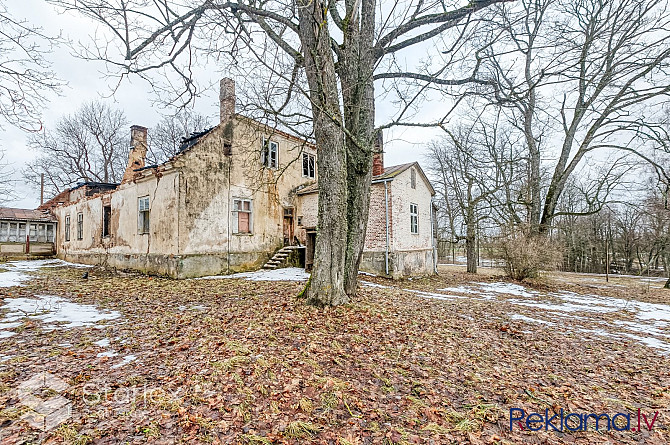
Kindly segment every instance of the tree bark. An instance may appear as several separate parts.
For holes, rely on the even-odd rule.
[[[347,303],[349,299],[344,290],[347,229],[347,220],[346,153],[341,119],[338,89],[334,60],[330,46],[331,42],[327,27],[321,25],[326,22],[325,12],[327,9],[322,1],[301,0],[299,9],[299,32],[304,55],[305,70],[310,92],[316,142],[319,147],[319,161],[318,165],[319,187],[318,220],[315,250],[315,261],[309,286],[305,293],[308,303],[320,306],[334,306]]]
[[[363,0],[360,7],[360,20],[358,13],[358,0],[347,0],[346,7],[349,19],[344,37],[344,47],[339,70],[344,106],[345,126],[349,134],[346,140],[347,154],[347,185],[348,189],[347,214],[348,226],[345,271],[345,291],[350,297],[356,294],[358,271],[364,247],[368,219],[372,168],[373,147],[375,138],[374,123],[375,116],[373,71],[375,62],[373,49],[374,41],[375,0]]]

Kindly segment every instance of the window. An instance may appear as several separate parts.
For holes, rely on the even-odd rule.
[[[18,224],[16,223],[9,223],[9,242],[19,242],[18,237]]]
[[[0,241],[5,242],[9,241],[9,223],[3,222],[1,223],[0,224]]]
[[[412,189],[416,189],[416,170],[412,168],[410,171],[411,171],[411,187]]]
[[[51,243],[55,242],[55,228],[53,224],[47,224],[46,226],[46,230],[47,242]]]
[[[38,227],[38,242],[45,243],[47,240],[46,225],[44,224],[39,224]]]
[[[418,234],[419,232],[418,219],[418,206],[415,204],[410,204],[410,225],[411,233],[414,234]]]
[[[83,213],[78,213],[77,216],[77,239],[79,240],[83,240]]]
[[[270,168],[276,169],[278,166],[278,157],[279,147],[277,142],[272,141],[264,139],[263,142],[263,147],[262,151],[261,162],[265,167]]]
[[[148,234],[150,226],[150,208],[149,197],[145,196],[138,199],[138,232],[141,234]]]
[[[30,224],[30,228],[29,237],[31,242],[37,242],[37,231],[38,229],[36,224]]]
[[[103,209],[103,217],[102,236],[105,237],[109,237],[110,235],[111,212],[111,206],[104,206]]]
[[[250,200],[240,199],[235,199],[233,203],[233,233],[240,234],[247,234],[252,232],[252,209]]]
[[[64,233],[65,241],[70,241],[70,217],[68,214],[65,218],[64,229]]]
[[[303,177],[311,178],[315,178],[316,171],[315,170],[315,164],[316,158],[314,154],[308,153],[303,153],[302,157],[303,165],[302,164],[303,174],[302,172]]]
[[[19,224],[19,238],[20,242],[25,242],[27,237],[27,226],[24,222],[23,224]]]

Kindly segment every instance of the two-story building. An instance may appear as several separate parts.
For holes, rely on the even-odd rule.
[[[147,128],[136,126],[131,127],[131,149],[127,168],[120,184],[84,184],[54,198],[46,204],[58,221],[57,255],[65,260],[141,271],[180,278],[204,276],[260,268],[282,245],[299,244],[311,251],[316,233],[316,194],[318,152],[317,147],[303,139],[235,113],[235,84],[230,78],[221,80],[219,125],[185,139],[177,155],[161,165],[145,165],[147,149]],[[434,269],[431,202],[433,190],[417,163],[384,169],[377,159],[373,187],[373,200],[363,270],[396,276],[431,273]]]

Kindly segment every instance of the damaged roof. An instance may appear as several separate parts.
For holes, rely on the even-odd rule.
[[[189,149],[195,145],[205,136],[216,127],[212,127],[203,131],[192,133],[190,136],[183,138],[177,152],[179,154]]]
[[[48,212],[43,210],[21,209],[16,208],[0,207],[0,220],[27,221],[55,222],[56,221],[55,217]]]

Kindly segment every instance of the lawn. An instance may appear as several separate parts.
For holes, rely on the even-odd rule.
[[[325,310],[309,307],[295,297],[304,285],[299,281],[256,281],[249,277],[177,281],[45,262],[39,267],[24,263],[5,265],[0,280],[0,344],[0,443],[78,443],[373,444],[668,443],[670,388],[670,291],[660,289],[660,283],[624,278],[606,283],[601,277],[555,274],[531,283],[512,283],[489,271],[472,278],[456,268],[442,269],[440,276],[399,282],[363,275],[358,298],[348,306]],[[647,415],[639,431],[595,430],[595,422],[587,422],[586,431],[530,430],[523,421],[510,431],[511,408],[540,413],[630,413],[632,429],[637,429],[637,412]],[[67,417],[54,424],[36,428],[24,387],[31,378],[48,375],[62,382],[63,388],[29,390],[39,400],[62,397],[70,404]],[[622,415],[614,425],[621,430],[626,422]]]

